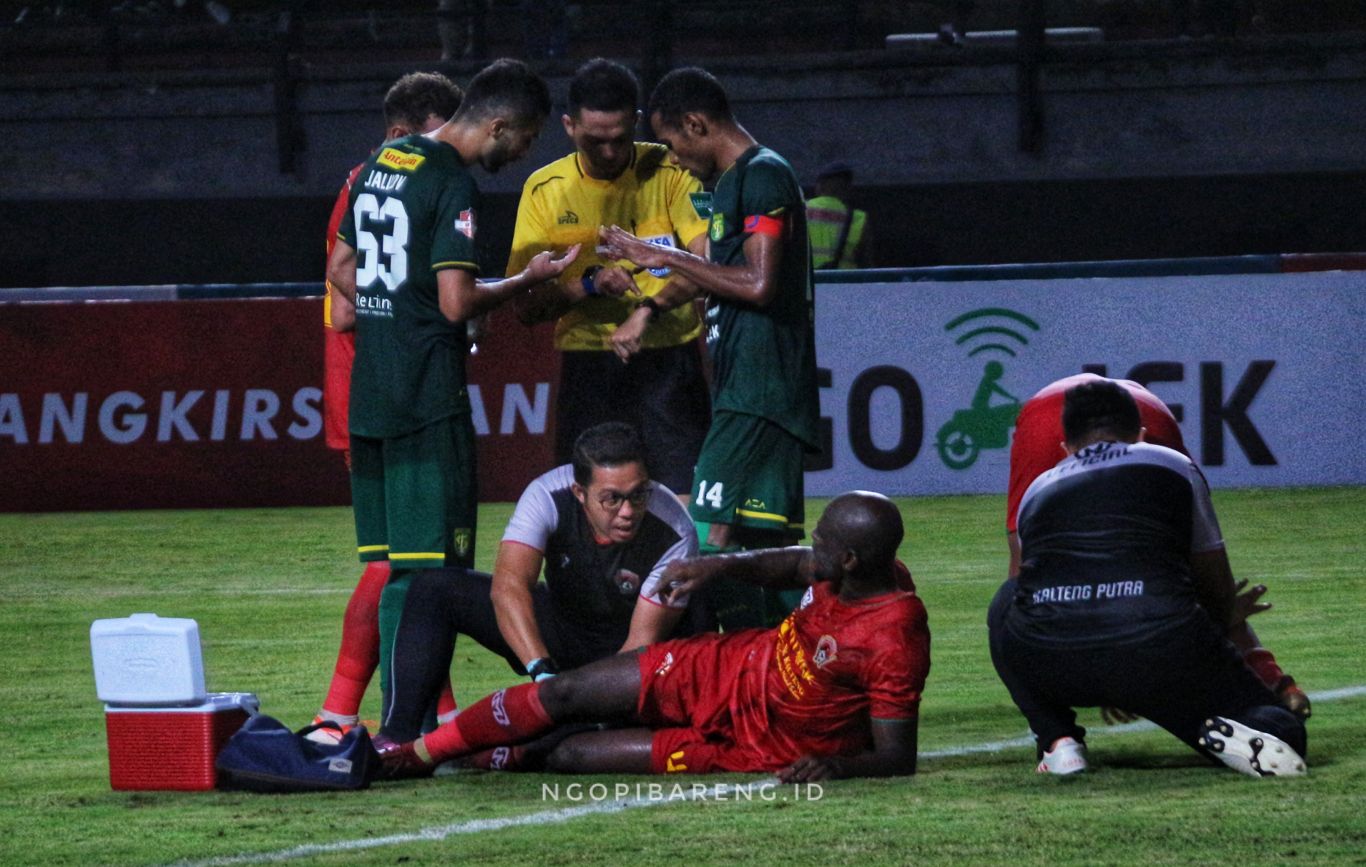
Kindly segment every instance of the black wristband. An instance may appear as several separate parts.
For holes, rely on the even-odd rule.
[[[527,675],[534,680],[539,678],[544,675],[555,675],[559,673],[558,667],[552,659],[547,657],[542,657],[531,660],[526,666]]]
[[[587,268],[583,273],[581,280],[581,284],[587,296],[596,296],[599,292],[594,285],[593,279],[598,272],[601,271],[603,266],[599,265],[594,265]]]
[[[654,297],[646,297],[640,301],[638,306],[650,310],[649,321],[654,321],[664,310]]]

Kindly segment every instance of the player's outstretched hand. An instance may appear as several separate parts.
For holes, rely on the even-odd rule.
[[[817,782],[837,778],[840,774],[839,760],[834,757],[819,757],[807,755],[799,758],[786,768],[779,771],[777,775],[779,780],[784,783]]]
[[[1244,590],[1248,584],[1248,579],[1244,579],[1235,584],[1235,596],[1230,626],[1236,626],[1244,622],[1250,617],[1258,613],[1268,610],[1272,607],[1271,603],[1259,602],[1260,597],[1267,592],[1267,587],[1262,584],[1255,585],[1249,589]]]
[[[527,265],[524,273],[532,284],[540,283],[558,277],[577,257],[581,245],[575,244],[564,252],[558,259],[554,257],[552,251],[543,251],[535,255]]]
[[[664,589],[661,594],[666,603],[672,603],[675,598],[691,594],[699,590],[715,577],[718,571],[719,559],[714,557],[696,557],[670,561],[660,579]]]
[[[1141,717],[1117,707],[1109,706],[1102,706],[1100,709],[1102,721],[1107,725],[1127,724],[1138,721]]]
[[[627,231],[616,225],[599,228],[599,253],[609,259],[626,259],[639,266],[650,268],[666,267],[669,249],[642,241]]]

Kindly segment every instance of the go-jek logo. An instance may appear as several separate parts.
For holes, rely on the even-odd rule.
[[[967,409],[958,410],[936,433],[936,447],[942,461],[950,469],[965,470],[976,461],[982,449],[998,449],[1008,446],[1010,433],[1020,409],[1020,401],[1000,383],[1006,373],[1004,362],[991,357],[984,365],[982,376]],[[968,349],[967,358],[995,354],[1010,359],[1016,358],[1019,350],[1029,345],[1029,333],[1041,330],[1037,322],[1021,313],[1004,308],[993,307],[973,310],[956,317],[945,325],[945,331],[954,336],[955,343]]]

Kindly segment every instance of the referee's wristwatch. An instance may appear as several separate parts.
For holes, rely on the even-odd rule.
[[[547,657],[540,657],[530,661],[525,667],[528,675],[533,681],[538,683],[553,677],[559,673],[558,667],[553,660]]]
[[[592,265],[583,272],[581,279],[581,284],[586,296],[591,297],[598,295],[599,292],[594,283],[594,279],[599,272],[603,270],[603,266],[599,265]]]

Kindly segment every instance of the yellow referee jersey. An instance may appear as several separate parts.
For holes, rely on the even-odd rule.
[[[596,254],[598,226],[615,224],[652,243],[682,248],[707,230],[707,207],[700,183],[687,172],[668,163],[666,147],[657,144],[635,143],[631,164],[615,181],[592,179],[583,170],[575,152],[534,172],[527,180],[519,204],[507,274],[519,273],[536,253],[551,247],[558,253],[577,243],[583,244],[577,259],[561,279],[578,280],[589,266],[614,264]],[[555,346],[561,350],[611,350],[609,336],[637,305],[639,298],[629,295],[623,298],[591,297],[574,305],[555,325]],[[686,304],[660,316],[647,330],[643,343],[648,349],[675,346],[695,339],[702,329],[693,304]],[[636,274],[636,283],[646,295],[655,295],[669,280],[668,268]]]

